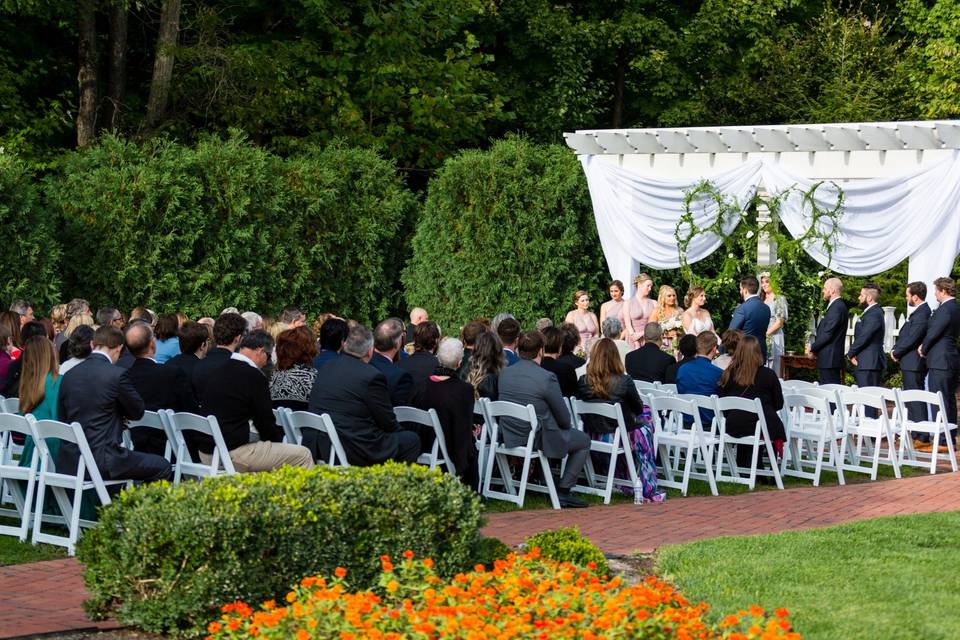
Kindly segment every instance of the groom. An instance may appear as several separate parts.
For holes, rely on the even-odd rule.
[[[746,276],[740,280],[740,293],[744,302],[736,307],[729,328],[742,330],[745,335],[752,335],[758,339],[765,363],[767,358],[766,336],[771,316],[770,308],[758,298],[759,282],[757,278],[752,276]]]

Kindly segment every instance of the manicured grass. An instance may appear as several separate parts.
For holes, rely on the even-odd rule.
[[[10,565],[62,558],[66,556],[65,549],[49,545],[32,545],[28,543],[22,543],[10,536],[0,536],[0,566]]]
[[[806,639],[857,639],[872,640],[960,638],[960,590],[957,577],[960,572],[960,512],[875,519],[815,530],[746,537],[728,537],[662,548],[657,552],[656,573],[676,583],[688,599],[708,601],[715,612],[731,612],[755,603],[769,609],[782,606],[788,608],[796,628]]]

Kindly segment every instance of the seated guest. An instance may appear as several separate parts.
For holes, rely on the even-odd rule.
[[[238,472],[270,471],[284,465],[312,468],[314,459],[309,449],[299,445],[281,443],[285,433],[276,423],[272,410],[268,381],[261,371],[270,359],[274,344],[272,337],[262,330],[243,335],[236,351],[220,367],[213,371],[203,389],[201,400],[204,410],[217,418],[231,461]],[[214,441],[208,436],[199,434],[195,437],[201,461],[208,465],[212,459]],[[259,441],[250,442],[250,424],[257,430]],[[238,314],[225,314],[234,317],[246,326],[245,320]]]
[[[9,331],[13,345],[11,352],[12,359],[15,360],[20,357],[20,350],[24,341],[21,335],[21,328],[23,325],[20,320],[20,315],[15,311],[8,311],[0,312],[0,325],[5,326]]]
[[[195,366],[206,356],[209,344],[209,332],[207,327],[195,322],[187,321],[180,328],[178,332],[179,354],[169,359],[165,365],[182,369],[186,375],[188,380],[192,380]]]
[[[686,334],[678,340],[677,350],[681,360],[673,362],[667,367],[663,382],[666,384],[676,384],[676,379],[677,373],[680,367],[693,361],[696,357],[697,350],[696,343],[696,336],[692,334]]]
[[[586,359],[575,354],[580,338],[579,331],[575,325],[568,323],[564,323],[559,326],[564,333],[560,356],[556,360],[570,364],[574,369],[578,369],[586,364]]]
[[[409,372],[395,363],[402,348],[405,332],[403,322],[398,318],[389,318],[379,323],[374,331],[374,355],[369,363],[385,375],[393,407],[410,405],[413,391],[413,379]]]
[[[241,314],[241,316],[247,321],[247,330],[252,331],[260,329],[265,329],[262,316],[252,311],[248,311]]]
[[[496,332],[502,344],[507,365],[510,366],[516,363],[519,359],[516,352],[517,348],[517,344],[521,331],[520,323],[513,317],[503,318],[497,327]]]
[[[741,330],[735,329],[728,329],[721,335],[721,343],[724,353],[716,357],[713,364],[724,371],[730,364],[736,351],[738,345],[744,334]]]
[[[640,347],[627,354],[625,361],[625,369],[632,379],[648,382],[666,382],[667,371],[671,365],[676,365],[677,361],[661,349],[662,330],[659,324],[650,322],[645,325],[644,332],[644,344]]]
[[[479,335],[475,342],[470,368],[466,380],[474,389],[474,399],[485,398],[495,401],[499,399],[498,388],[499,375],[506,365],[504,353],[500,340],[495,333],[488,331]]]
[[[193,365],[193,373],[191,381],[195,397],[202,405],[204,394],[204,388],[207,383],[223,365],[227,363],[238,347],[242,338],[246,332],[246,321],[237,313],[227,313],[222,315],[214,322],[213,333],[215,348],[209,350],[204,358]]]
[[[570,413],[563,399],[559,384],[555,375],[539,366],[543,351],[543,338],[538,331],[524,333],[518,342],[518,351],[520,359],[516,365],[504,369],[499,375],[499,399],[522,405],[533,404],[539,421],[535,444],[550,459],[567,459],[564,471],[557,484],[560,504],[565,507],[586,507],[585,503],[572,495],[571,490],[575,485],[589,454],[590,438],[583,432],[573,428]],[[529,423],[505,417],[499,420],[501,438],[507,447],[526,446],[530,428]]]
[[[463,345],[458,339],[448,338],[441,343],[436,354],[440,364],[421,389],[417,397],[416,406],[424,410],[435,409],[442,427],[447,451],[457,475],[463,483],[475,489],[479,489],[479,480],[476,441],[473,434],[473,417],[474,395],[472,386],[455,375],[462,361]]]
[[[719,392],[720,397],[740,397],[748,399],[760,399],[769,435],[777,455],[782,455],[785,438],[785,429],[778,412],[784,407],[784,400],[780,380],[772,370],[764,366],[765,360],[756,337],[748,335],[741,338],[731,362],[727,369],[723,371],[720,379]],[[752,436],[756,429],[757,419],[755,414],[736,410],[726,412],[726,432],[735,437]],[[749,468],[753,448],[737,446],[737,466]]]
[[[544,353],[540,363],[542,368],[555,374],[560,385],[561,391],[564,397],[571,397],[576,395],[578,390],[576,370],[568,362],[558,361],[564,338],[564,333],[561,329],[554,327],[547,327],[540,331],[544,339]]]
[[[145,404],[131,382],[128,370],[115,366],[124,343],[124,333],[119,329],[110,325],[98,328],[93,337],[93,352],[61,379],[57,413],[60,420],[68,423],[77,422],[81,425],[99,471],[105,480],[124,479],[149,481],[169,479],[172,473],[171,464],[160,455],[130,450],[121,445],[125,420],[142,418]],[[63,442],[57,455],[56,468],[71,473],[76,470],[80,451],[74,443]]]
[[[293,329],[306,325],[306,316],[304,312],[297,307],[289,306],[282,310],[277,321],[284,324],[289,328]]]
[[[319,342],[320,350],[314,361],[314,366],[318,371],[328,362],[337,357],[346,339],[349,332],[349,327],[346,321],[340,318],[335,317],[331,317],[324,322],[321,326],[319,336]]]
[[[536,330],[541,331],[548,327],[553,327],[554,325],[553,321],[549,318],[544,317],[537,320],[535,324]]]
[[[93,327],[95,323],[92,315],[88,313],[78,313],[70,318],[64,331],[64,337],[69,338],[77,327],[83,325]],[[59,346],[58,351],[60,362],[63,363],[70,357],[65,339]]]
[[[409,317],[410,321],[405,330],[405,338],[409,344],[413,344],[416,328],[420,324],[429,321],[429,314],[424,308],[416,307],[410,311]]]
[[[633,346],[620,338],[623,332],[623,328],[619,319],[615,316],[608,316],[601,324],[601,330],[602,336],[612,340],[617,348],[621,359],[621,364],[625,363],[625,359],[627,354],[633,351]]]
[[[103,307],[97,311],[95,320],[97,326],[113,326],[121,329],[123,325],[123,317],[118,309],[110,307]]]
[[[435,354],[440,338],[440,331],[438,325],[431,321],[423,321],[415,326],[414,335],[414,351],[410,356],[399,363],[399,367],[410,374],[412,381],[414,393],[423,385],[439,364]]]
[[[18,397],[22,362],[22,351],[20,356],[9,364],[7,371],[7,378],[4,389],[3,395],[6,397]],[[20,337],[25,350],[27,341],[34,336],[38,336],[46,338],[47,331],[45,325],[38,321],[33,320],[24,324],[20,331]]]
[[[8,370],[13,360],[11,353],[14,347],[12,336],[10,329],[5,325],[0,324],[0,389],[4,389],[6,385]]]
[[[95,331],[92,326],[86,325],[79,325],[72,333],[67,343],[69,353],[71,357],[59,367],[60,376],[62,376],[79,364],[89,356],[93,348],[92,342]]]
[[[653,434],[651,428],[642,422],[644,407],[632,378],[625,374],[614,340],[603,338],[593,346],[585,375],[579,378],[577,397],[583,401],[620,404],[627,430],[635,433],[630,434],[630,444],[635,456],[637,474],[643,484],[642,490],[644,497],[653,500],[663,500],[657,489],[656,478],[655,451],[653,445]],[[584,429],[595,438],[605,442],[611,442],[611,435],[618,426],[616,421],[600,416],[587,414],[583,416]],[[629,475],[624,468],[617,470],[617,476],[623,479],[629,479]]]
[[[316,339],[311,329],[303,323],[296,328],[285,330],[279,334],[276,345],[277,364],[270,377],[269,388],[273,408],[289,408],[295,411],[307,411],[309,398],[317,372],[313,365],[314,358],[317,354]]]
[[[310,397],[309,411],[319,414],[327,413],[331,417],[350,464],[358,466],[369,466],[391,460],[414,463],[420,455],[420,438],[414,432],[401,430],[393,411],[385,376],[369,364],[374,348],[372,333],[364,326],[358,325],[351,329],[339,356],[318,372]],[[326,443],[321,443],[321,454],[326,455]]]
[[[690,394],[706,396],[711,396],[718,392],[719,379],[723,371],[711,363],[716,354],[717,348],[717,336],[711,332],[702,332],[696,336],[696,343],[697,355],[695,359],[678,370],[677,375],[677,393],[682,394]],[[704,429],[708,429],[714,413],[706,409],[700,409]]]
[[[155,359],[158,364],[164,364],[174,357],[180,354],[178,331],[180,327],[178,316],[175,314],[162,314],[157,320],[155,331],[155,337],[157,344]]]
[[[482,322],[475,320],[466,324],[461,332],[461,340],[464,346],[464,353],[461,365],[458,371],[459,377],[465,380],[469,369],[470,358],[477,336],[489,330]]]

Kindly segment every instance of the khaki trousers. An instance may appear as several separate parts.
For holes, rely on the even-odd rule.
[[[308,448],[302,446],[264,441],[257,441],[230,450],[229,454],[235,470],[240,473],[276,470],[284,465],[299,467],[310,468],[314,467],[314,460]],[[200,459],[205,464],[210,464],[213,455],[200,452]]]

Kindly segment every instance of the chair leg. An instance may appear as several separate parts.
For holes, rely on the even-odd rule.
[[[517,504],[522,507],[525,499],[525,494],[527,486],[531,460],[531,456],[532,452],[528,450],[525,453],[521,475],[518,500]],[[542,471],[546,475],[551,473],[549,465]],[[541,459],[545,461],[545,457]]]
[[[935,475],[939,454],[939,446],[940,430],[938,429],[933,435],[933,439],[930,460],[930,473]],[[949,442],[949,438],[945,439]]]
[[[957,471],[957,465],[955,453],[952,440],[949,433],[948,427],[945,431],[945,438],[950,462],[952,471],[955,472]]]
[[[687,494],[689,480],[693,464],[694,456],[694,446],[691,441],[686,448],[686,459],[684,467],[682,485],[681,489],[682,495],[686,496]]]
[[[718,495],[718,490],[713,471],[710,465],[705,465],[705,470],[712,495]],[[708,454],[705,445],[700,441],[699,446],[704,459],[707,459]]]
[[[765,435],[764,442],[768,458],[770,462],[770,468],[773,474],[776,485],[782,491],[784,488],[778,465],[776,463],[776,455],[772,445],[772,443],[768,435]]]
[[[609,458],[609,464],[606,479],[606,483],[604,487],[604,504],[609,504],[611,500],[617,461],[619,447],[621,446],[620,439],[620,434],[619,429],[613,433],[612,446]]]
[[[495,446],[490,446],[488,454],[488,459],[485,465],[484,474],[484,479],[482,483],[482,495],[489,495],[493,470],[495,454]]]
[[[896,453],[893,434],[888,424],[885,430],[881,435],[887,442],[888,455],[887,456],[890,463],[893,467],[896,479],[901,477],[900,466]],[[881,443],[881,438],[877,438],[876,443],[877,448],[879,448]]]
[[[551,470],[549,464],[549,462],[544,454],[540,451],[539,456],[541,471],[550,496],[552,507],[558,511],[561,507],[559,501],[558,494],[553,479]]]
[[[755,490],[756,478],[758,469],[760,446],[759,439],[755,439],[751,447],[752,450],[751,455],[751,465],[748,480],[748,486],[751,491]]]

